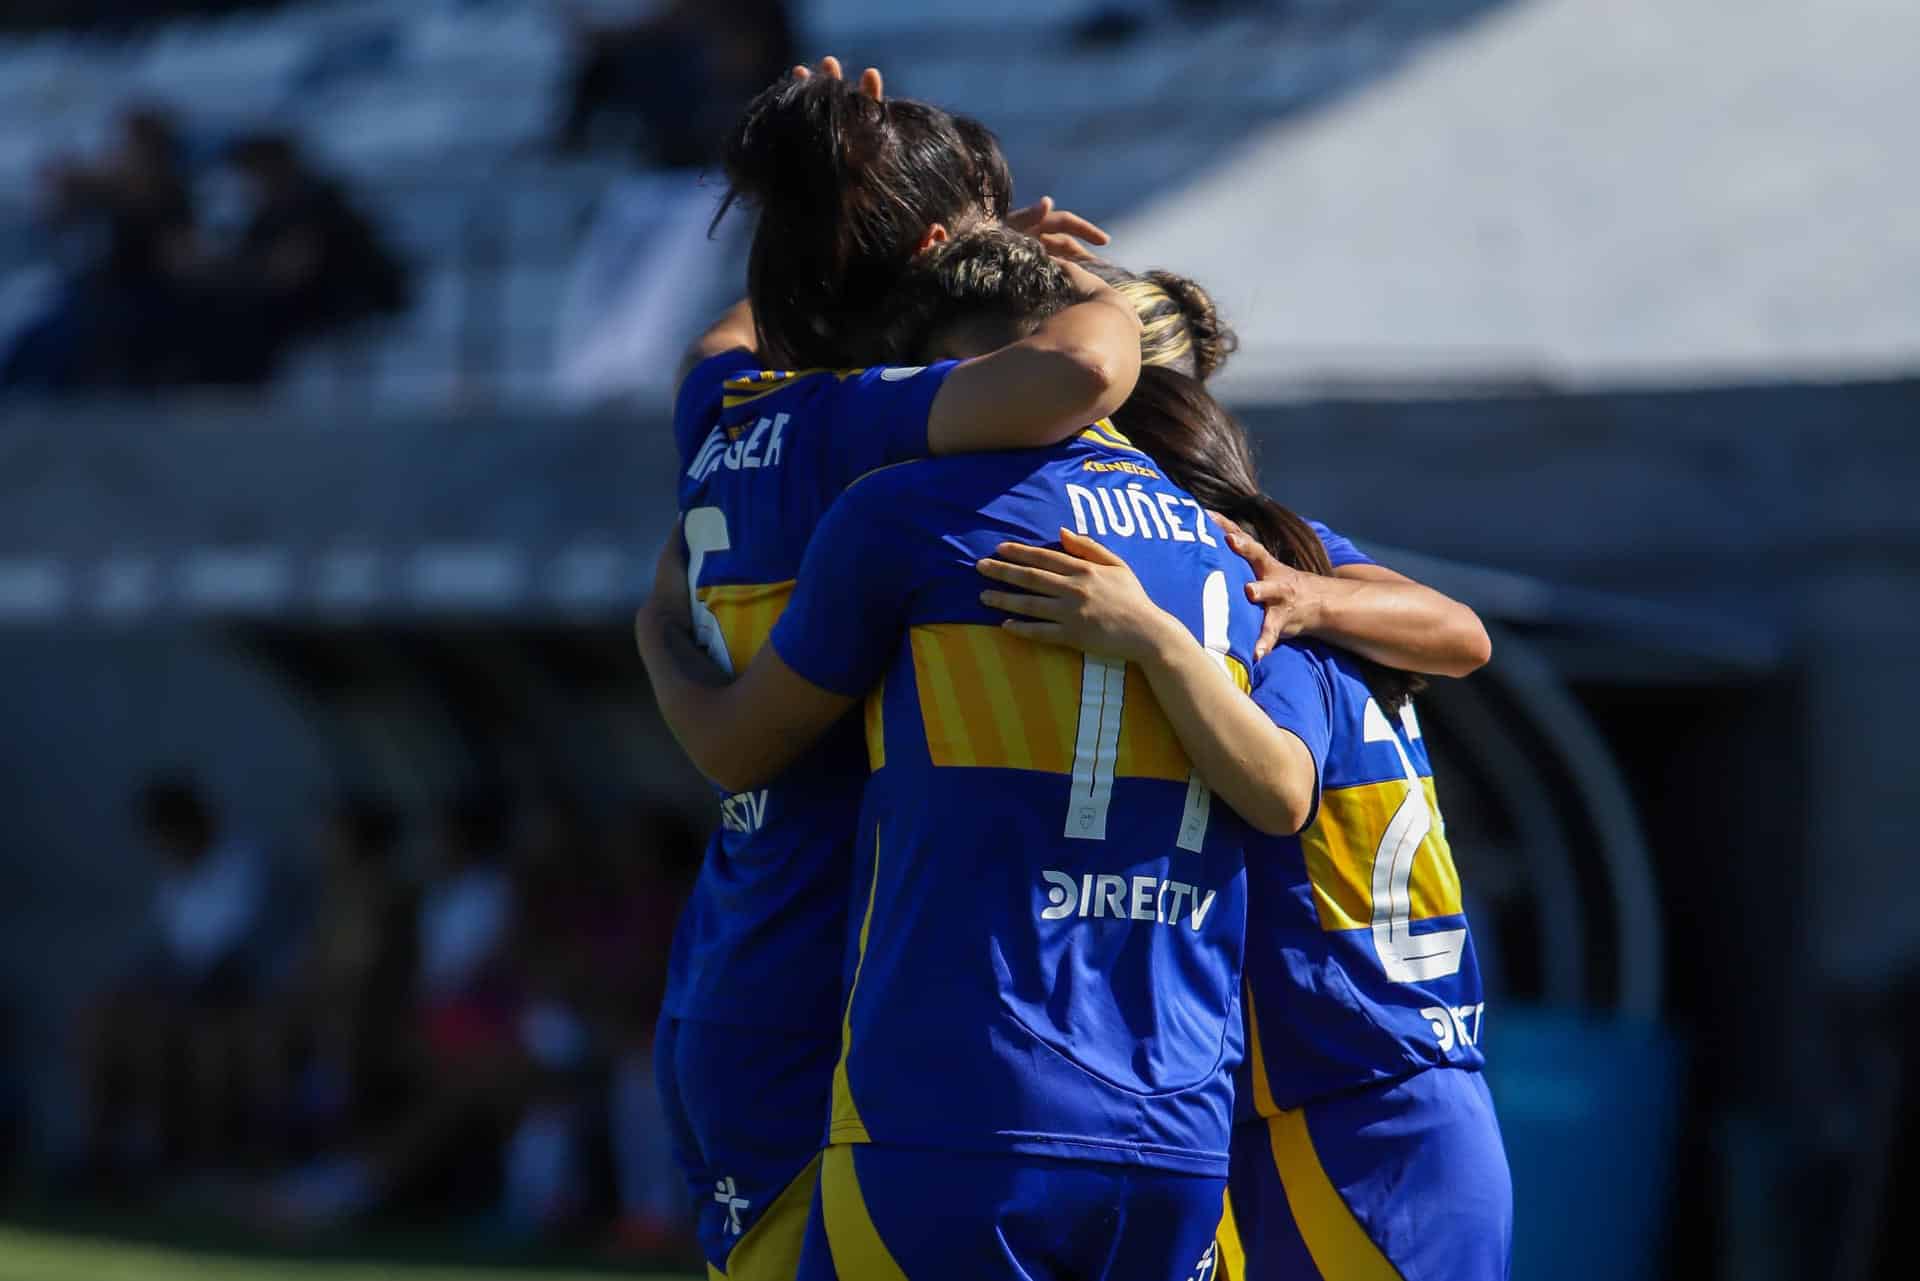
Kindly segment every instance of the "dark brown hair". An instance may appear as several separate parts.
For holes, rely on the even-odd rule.
[[[1011,178],[996,139],[985,126],[912,99],[873,100],[846,81],[817,76],[777,82],[754,99],[726,141],[724,162],[729,188],[714,223],[737,201],[747,202],[758,214],[748,265],[749,294],[765,359],[798,367],[846,367],[871,354],[874,324],[901,273],[912,261],[930,225],[944,223],[954,232],[1006,215],[1011,201]]]
[[[885,304],[886,328],[875,350],[892,363],[910,363],[932,359],[937,345],[959,346],[953,355],[981,355],[1029,335],[1041,321],[1073,304],[1078,298],[1070,277],[1037,239],[1000,227],[984,227],[963,234],[920,255],[902,276]]]
[[[1111,417],[1117,428],[1205,507],[1232,520],[1284,564],[1303,572],[1326,575],[1332,572],[1325,546],[1309,523],[1261,491],[1255,457],[1245,430],[1198,380],[1167,366],[1147,365],[1127,403]],[[1426,685],[1422,677],[1348,654],[1359,667],[1371,692],[1384,709],[1395,710]]]

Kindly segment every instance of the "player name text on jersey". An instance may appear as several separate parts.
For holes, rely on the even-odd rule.
[[[721,467],[737,471],[774,467],[780,465],[783,448],[783,433],[790,417],[786,412],[758,419],[750,431],[742,429],[735,434],[722,427],[713,428],[687,470],[687,475],[696,482],[703,481]]]
[[[1128,537],[1202,543],[1212,548],[1220,545],[1211,532],[1209,519],[1197,500],[1166,491],[1150,491],[1137,480],[1124,485],[1065,485],[1076,531],[1082,535]]]

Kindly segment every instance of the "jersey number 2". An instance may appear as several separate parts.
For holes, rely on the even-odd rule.
[[[1370,697],[1364,711],[1364,739],[1368,742],[1391,742],[1399,756],[1406,782],[1405,798],[1388,823],[1375,852],[1372,873],[1372,934],[1376,952],[1386,977],[1393,982],[1411,983],[1451,976],[1461,968],[1467,931],[1463,928],[1414,934],[1411,929],[1411,881],[1416,857],[1432,829],[1433,818],[1422,783],[1404,744],[1377,703]]]
[[[1077,736],[1072,766],[1071,793],[1064,834],[1069,839],[1105,840],[1115,773],[1125,694],[1125,663],[1088,654],[1084,657]],[[1204,581],[1202,598],[1203,644],[1224,675],[1227,670],[1229,604],[1225,573],[1215,570]],[[1202,849],[1210,813],[1211,792],[1195,773],[1189,776],[1187,795],[1177,840],[1178,847],[1196,852]]]

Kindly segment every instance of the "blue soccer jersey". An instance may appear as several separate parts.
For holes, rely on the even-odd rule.
[[[1363,552],[1349,539],[1316,520],[1307,520],[1308,524],[1319,538],[1328,554],[1332,568],[1336,569],[1351,565],[1370,565],[1378,563]]]
[[[935,395],[956,361],[926,367],[788,373],[760,370],[752,353],[739,350],[703,361],[684,380],[675,409],[675,433],[681,464],[678,486],[697,634],[710,655],[732,670],[741,670],[765,642],[789,597],[809,539],[840,491],[867,471],[927,454],[927,416]],[[721,798],[722,818],[676,932],[664,1009],[676,1018],[803,1028],[832,1028],[838,1011],[851,865],[850,845],[866,776],[859,725],[851,721],[766,789]]]
[[[1248,853],[1249,917],[1246,971],[1249,1035],[1246,1102],[1266,1117],[1332,1093],[1432,1066],[1478,1067],[1483,995],[1457,875],[1438,810],[1426,747],[1412,706],[1387,714],[1372,697],[1355,663],[1339,651],[1310,642],[1277,647],[1254,669],[1253,697],[1277,724],[1299,736],[1313,755],[1321,780],[1315,816],[1299,837],[1253,836]]]
[[[1007,539],[1051,545],[1070,526],[1123,553],[1151,595],[1219,656],[1225,679],[1244,676],[1261,614],[1243,598],[1250,571],[1213,532],[1201,507],[1105,425],[1053,449],[933,460],[882,471],[853,486],[822,525],[772,645],[788,666],[822,688],[865,698],[871,778],[856,851],[857,948],[835,1081],[830,1140],[956,1151],[1005,1151],[1220,1174],[1232,1122],[1230,1069],[1241,1056],[1240,974],[1244,907],[1243,824],[1199,782],[1141,672],[1129,665],[1016,638],[981,601],[976,561]]]

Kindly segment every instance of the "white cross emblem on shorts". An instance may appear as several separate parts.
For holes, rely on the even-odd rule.
[[[714,1200],[726,1208],[728,1213],[728,1232],[734,1235],[741,1235],[743,1231],[741,1216],[742,1212],[750,1208],[750,1201],[738,1195],[735,1180],[731,1177],[725,1177],[717,1181]]]

